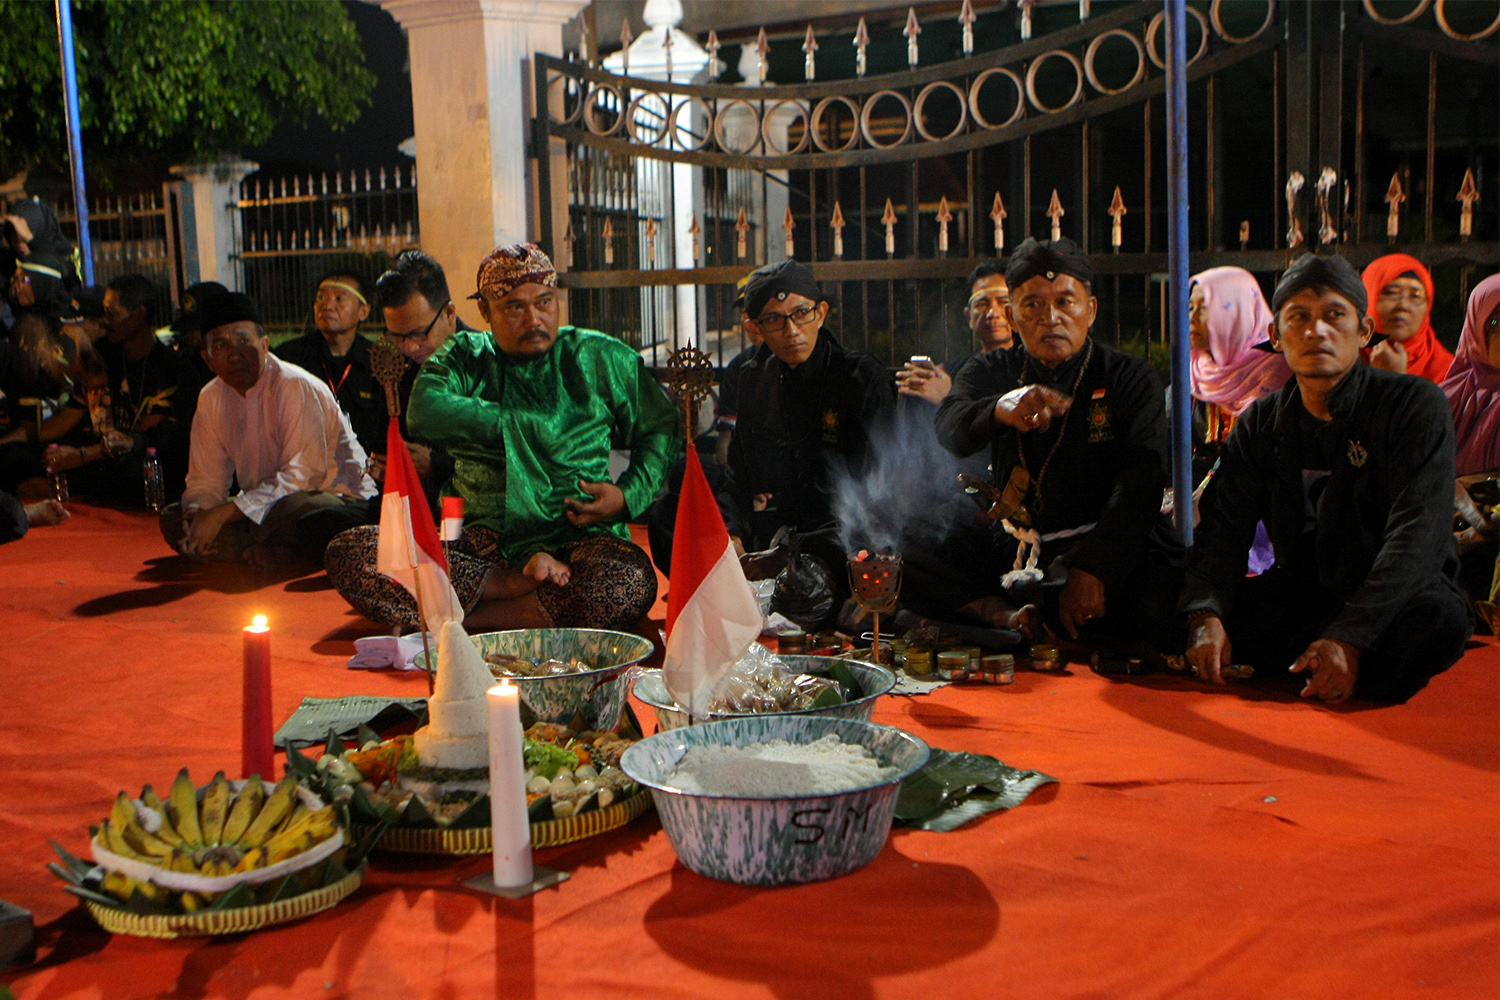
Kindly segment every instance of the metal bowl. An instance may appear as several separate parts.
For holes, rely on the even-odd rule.
[[[737,718],[668,730],[647,738],[626,750],[620,765],[631,778],[650,789],[663,826],[679,859],[689,870],[714,879],[743,884],[794,884],[838,877],[863,867],[876,857],[887,840],[900,782],[925,765],[930,751],[924,741],[893,727],[845,719],[780,715]],[[744,746],[777,738],[804,744],[834,732],[841,741],[867,746],[885,766],[896,766],[897,774],[883,781],[830,794],[807,797],[739,797],[685,792],[663,783],[690,746],[714,745]]]
[[[629,685],[621,682],[626,669],[652,654],[654,647],[650,640],[634,634],[592,629],[554,628],[513,630],[478,634],[470,637],[484,657],[495,653],[539,662],[545,659],[578,660],[595,665],[592,670],[569,674],[540,677],[517,677],[509,679],[519,687],[520,698],[540,722],[568,724],[580,713],[587,729],[612,730],[618,728]],[[427,669],[427,652],[419,653],[412,662],[420,669]]]
[[[884,666],[830,657],[797,655],[781,655],[777,658],[793,672],[826,677],[831,663],[842,662],[849,668],[861,690],[860,697],[838,706],[777,713],[753,713],[759,715],[799,717],[816,716],[852,719],[867,722],[871,720],[876,700],[891,691],[897,683],[895,674]],[[667,689],[661,670],[648,670],[635,680],[633,695],[654,710],[661,730],[689,725],[689,716],[686,710],[680,707]],[[722,713],[709,715],[709,720],[751,717],[752,713]]]

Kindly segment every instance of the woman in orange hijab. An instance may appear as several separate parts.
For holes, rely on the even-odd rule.
[[[1361,274],[1369,300],[1368,315],[1374,320],[1375,332],[1386,337],[1363,352],[1366,361],[1375,367],[1415,375],[1438,384],[1443,380],[1454,357],[1438,340],[1429,323],[1434,287],[1429,270],[1419,260],[1404,254],[1389,254],[1374,260]]]

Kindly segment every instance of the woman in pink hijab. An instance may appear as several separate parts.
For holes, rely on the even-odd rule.
[[[1500,274],[1482,280],[1471,292],[1457,354],[1441,386],[1450,403],[1455,423],[1457,445],[1455,507],[1467,527],[1457,534],[1463,567],[1462,583],[1480,599],[1477,606],[1493,633],[1496,629],[1496,593],[1500,588],[1500,562],[1495,559],[1497,530],[1500,526],[1494,478],[1500,474]],[[1488,574],[1489,587],[1483,586]]]
[[[1211,444],[1221,444],[1234,422],[1254,401],[1281,388],[1292,374],[1282,355],[1256,348],[1270,339],[1268,331],[1273,318],[1255,277],[1239,267],[1218,267],[1199,273],[1192,280],[1189,304],[1189,328],[1191,343],[1191,390],[1193,397],[1207,404],[1208,432],[1205,439]]]
[[[1273,317],[1254,276],[1238,267],[1218,267],[1202,272],[1192,279],[1189,303],[1189,332],[1191,344],[1191,393],[1202,404],[1203,436],[1200,458],[1212,464],[1235,422],[1255,400],[1278,391],[1292,375],[1282,355],[1256,347],[1267,342]],[[1274,563],[1271,547],[1263,525],[1258,525],[1255,542],[1249,555],[1249,572],[1258,575]],[[1195,474],[1205,485],[1208,478],[1196,470]]]

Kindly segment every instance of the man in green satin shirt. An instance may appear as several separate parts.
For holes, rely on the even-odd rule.
[[[480,265],[475,296],[490,332],[457,331],[421,368],[410,397],[408,421],[414,435],[445,445],[456,461],[448,492],[466,499],[465,544],[492,564],[479,605],[467,616],[470,627],[634,627],[656,598],[656,578],[648,556],[630,542],[627,521],[650,505],[678,451],[675,408],[629,346],[605,334],[558,325],[557,278],[550,259],[535,245],[500,246]],[[616,483],[609,478],[610,449],[629,449],[632,461]]]

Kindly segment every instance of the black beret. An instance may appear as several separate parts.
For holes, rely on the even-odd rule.
[[[777,264],[764,267],[752,273],[744,289],[744,311],[752,318],[758,317],[762,310],[773,297],[779,300],[790,294],[797,294],[817,303],[826,300],[819,286],[808,268],[793,260],[787,260]]]
[[[251,297],[243,293],[235,292],[228,292],[218,295],[213,295],[201,304],[199,311],[200,319],[200,328],[205,334],[221,326],[239,322],[250,322],[260,325],[262,321],[257,305]]]
[[[1333,290],[1348,300],[1362,317],[1365,313],[1368,305],[1367,293],[1360,275],[1349,262],[1339,255],[1322,256],[1312,253],[1305,253],[1294,262],[1282,276],[1275,289],[1271,303],[1272,312],[1276,314],[1288,299],[1308,288]]]
[[[1094,271],[1088,256],[1069,238],[1041,242],[1029,237],[1016,248],[1011,256],[1005,271],[1007,285],[1014,291],[1021,284],[1038,274],[1052,281],[1059,274],[1070,275],[1087,284],[1091,284],[1094,278]]]

